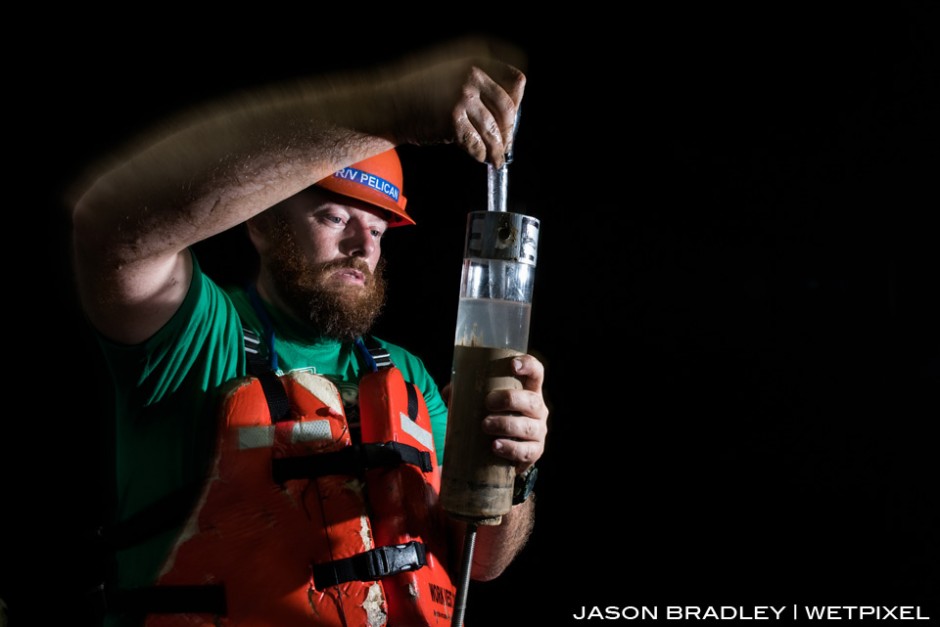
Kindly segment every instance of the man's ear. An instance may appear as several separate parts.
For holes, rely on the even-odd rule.
[[[245,222],[249,238],[256,250],[260,253],[266,250],[269,244],[267,224],[270,218],[264,214],[260,214],[250,218]]]

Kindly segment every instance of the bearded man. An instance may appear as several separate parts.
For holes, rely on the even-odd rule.
[[[448,417],[444,397],[418,357],[368,333],[385,302],[381,241],[386,229],[415,223],[407,211],[397,145],[455,143],[478,161],[501,165],[509,148],[526,78],[514,65],[456,47],[364,78],[333,79],[323,86],[311,81],[197,111],[95,174],[78,195],[73,213],[76,280],[84,311],[98,335],[115,387],[116,522],[107,535],[114,551],[114,574],[104,586],[107,625],[380,625],[447,624],[452,613],[453,567],[463,528],[433,506]],[[542,394],[543,364],[528,354],[513,361],[523,389],[491,392],[480,428],[492,436],[492,450],[524,476],[543,453],[548,412]],[[245,289],[223,289],[202,272],[191,246],[243,222],[261,261],[256,279]],[[522,547],[533,525],[534,500],[527,493],[500,522],[480,529],[471,576],[484,581],[500,575]],[[398,427],[374,415],[387,397],[412,393],[406,406],[414,445],[387,447],[372,436]],[[418,524],[418,532],[393,528],[400,516],[375,516],[377,510],[396,512]],[[397,498],[377,486],[391,475],[405,487]]]

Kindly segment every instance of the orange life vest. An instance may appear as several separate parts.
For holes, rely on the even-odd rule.
[[[393,366],[363,376],[359,393],[362,445],[353,444],[340,395],[334,384],[324,377],[303,371],[279,376],[291,408],[283,420],[273,420],[260,379],[253,377],[238,380],[225,397],[217,451],[203,492],[159,575],[158,586],[221,586],[224,590],[225,612],[148,614],[147,627],[189,626],[290,627],[317,625],[379,626],[386,625],[450,626],[455,589],[446,566],[445,518],[438,504],[440,481],[428,413],[421,393]]]

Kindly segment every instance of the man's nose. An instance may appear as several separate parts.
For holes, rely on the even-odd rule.
[[[342,243],[344,248],[343,252],[347,255],[352,256],[368,257],[372,255],[376,247],[376,241],[372,234],[372,229],[358,221],[350,221],[347,225],[346,232]]]

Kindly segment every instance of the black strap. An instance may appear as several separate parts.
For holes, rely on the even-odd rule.
[[[425,472],[430,472],[433,468],[429,452],[398,442],[391,441],[384,443],[372,443],[352,445],[337,451],[298,457],[276,458],[272,460],[272,472],[275,483],[281,484],[290,479],[312,478],[329,475],[358,475],[360,471],[372,468],[396,466],[405,463],[413,464]]]
[[[288,399],[286,390],[278,375],[274,371],[268,370],[267,371],[254,373],[254,376],[259,380],[268,405],[272,423],[282,422],[290,418],[290,404]]]
[[[346,558],[322,564],[312,564],[314,584],[318,590],[350,581],[374,581],[387,576],[419,569],[427,564],[425,544],[416,541],[412,541],[405,544],[380,547]]]
[[[248,372],[259,379],[269,407],[272,423],[288,420],[290,406],[286,391],[277,375],[278,363],[274,345],[274,331],[273,324],[254,285],[250,283],[245,289],[250,301],[265,329],[267,343],[255,332],[243,324],[243,333]]]
[[[418,417],[418,393],[415,385],[406,382],[406,387],[408,399],[408,415],[412,422],[416,422]]]
[[[248,372],[259,380],[271,414],[272,423],[280,422],[288,419],[290,415],[290,405],[286,391],[280,379],[274,370],[270,366],[264,345],[259,335],[245,326],[243,330],[244,343]]]
[[[380,369],[390,367],[393,365],[388,350],[382,346],[376,345],[376,346],[368,349],[368,351],[374,361],[376,369]]]
[[[390,357],[388,350],[382,345],[370,334],[356,340],[355,344],[358,349],[367,369],[373,372],[377,371],[382,368],[392,367],[393,363]]]
[[[392,367],[393,363],[390,357],[388,350],[371,335],[367,335],[357,340],[356,345],[366,364],[367,368],[374,372],[384,368]],[[406,390],[408,398],[408,414],[412,422],[416,422],[418,415],[418,403],[417,390],[413,383],[406,383]]]
[[[269,369],[266,354],[266,350],[259,335],[247,327],[243,327],[243,343],[249,371],[253,371],[260,368],[265,370]]]

